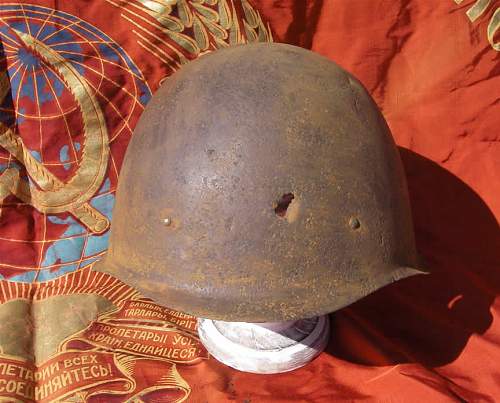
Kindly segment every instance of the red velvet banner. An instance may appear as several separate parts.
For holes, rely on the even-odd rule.
[[[218,402],[227,401],[485,401],[499,401],[500,389],[496,376],[500,345],[499,314],[500,270],[500,186],[499,88],[500,8],[499,0],[309,0],[176,0],[79,0],[60,2],[35,0],[0,3],[0,276],[0,397],[12,401],[72,401],[119,402],[137,399],[147,402],[170,401]],[[299,45],[331,58],[358,77],[381,107],[400,150],[407,174],[418,246],[432,273],[396,283],[332,315],[332,339],[327,351],[306,367],[293,373],[261,377],[231,370],[208,358],[196,338],[196,319],[143,299],[136,291],[112,277],[90,271],[88,266],[106,252],[115,191],[125,150],[139,116],[161,83],[184,64],[210,51],[230,45],[272,40]]]

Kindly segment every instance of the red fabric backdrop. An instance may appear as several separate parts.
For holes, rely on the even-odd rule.
[[[340,401],[395,401],[399,402],[494,401],[500,400],[500,307],[497,297],[500,290],[500,111],[500,2],[467,0],[254,0],[250,1],[273,33],[274,40],[302,46],[327,56],[358,77],[381,107],[401,152],[407,174],[419,251],[428,263],[429,275],[409,278],[385,288],[351,306],[332,314],[332,338],[327,351],[305,368],[287,374],[264,376],[245,374],[225,367],[210,358],[195,365],[177,366],[177,370],[188,385],[177,383],[193,402]],[[174,72],[182,58],[193,58],[204,52],[171,47],[173,39],[143,22],[150,18],[152,2],[168,9],[168,1],[91,1],[55,2],[31,1],[45,7],[46,26],[59,27],[64,16],[48,12],[54,8],[77,17],[85,22],[65,22],[75,28],[68,37],[45,45],[62,54],[87,53],[82,60],[66,56],[86,81],[94,85],[109,129],[111,157],[103,186],[90,204],[109,218],[119,170],[125,147],[141,111],[164,77]],[[107,235],[80,228],[71,213],[43,214],[12,196],[4,199],[0,221],[0,270],[7,279],[25,282],[48,280],[79,268],[104,253]],[[60,131],[64,121],[48,124],[40,116],[53,110],[55,99],[39,110],[28,92],[18,91],[20,97],[10,99],[17,111],[17,130],[30,150],[40,153],[56,145],[55,151],[42,153],[41,160],[63,179],[77,170],[66,157],[55,127]],[[9,17],[12,12],[32,18],[29,2],[17,2],[25,7],[11,12],[9,2],[0,2],[1,32],[5,54],[0,68],[5,69],[18,57],[38,71],[32,56],[17,50],[17,38],[29,29]],[[34,287],[32,294],[16,286],[15,298],[49,299],[42,285]],[[133,375],[143,383],[159,370],[148,360],[148,369]],[[2,302],[13,299],[14,289],[2,281]],[[235,0],[235,16],[249,19],[244,12],[245,0]],[[257,24],[251,33],[241,24],[242,39],[264,32]],[[105,47],[87,48],[77,40],[79,35]],[[15,159],[5,149],[0,156],[9,168]],[[1,122],[11,125],[9,110],[4,104]],[[83,127],[79,113],[69,119],[73,127]],[[72,100],[72,94],[63,89],[59,101]],[[95,62],[97,53],[108,61],[99,67]],[[95,295],[106,295],[110,291],[96,286]],[[14,331],[10,323],[0,332],[0,336]],[[215,10],[222,1],[204,1]],[[218,47],[213,37],[205,51]],[[82,158],[80,149],[74,149],[75,161]],[[79,48],[64,48],[66,42],[78,44]],[[60,283],[55,282],[45,288],[56,290]],[[43,34],[42,19],[34,22]],[[42,142],[42,130],[52,141]],[[158,401],[153,393],[143,401]],[[30,109],[39,118],[30,120]],[[87,23],[101,31],[96,38],[94,30]],[[126,53],[117,53],[115,43]],[[91,316],[80,326],[88,326]],[[2,354],[7,350],[1,339]]]
[[[499,1],[490,2],[481,15],[467,13],[476,1],[349,1],[335,0],[298,2],[290,0],[262,1],[253,2],[273,29],[275,40],[304,46],[329,57],[354,74],[362,81],[382,109],[401,152],[407,174],[419,251],[427,261],[431,275],[411,278],[385,288],[349,307],[333,314],[332,338],[328,351],[309,367],[295,373],[264,378],[234,373],[229,377],[234,397],[253,397],[251,401],[360,400],[383,401],[497,401],[500,397],[500,316],[498,294],[500,290],[500,126]]]

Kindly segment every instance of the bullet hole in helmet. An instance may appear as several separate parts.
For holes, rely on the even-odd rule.
[[[277,204],[274,210],[276,215],[280,217],[285,217],[288,208],[294,198],[294,194],[292,193],[286,193],[281,196],[281,197],[277,202]]]
[[[358,218],[354,217],[351,217],[349,221],[349,226],[354,230],[358,230],[361,226],[361,224]]]

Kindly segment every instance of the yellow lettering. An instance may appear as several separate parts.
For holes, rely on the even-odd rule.
[[[45,396],[43,392],[44,392],[43,387],[41,386],[35,386],[35,391],[34,396],[36,401],[42,400]]]
[[[42,380],[44,380],[49,379],[51,375],[50,368],[48,365],[47,367],[43,368],[42,373]]]
[[[77,382],[81,381],[80,380],[78,373],[78,370],[76,369],[74,369],[70,371],[73,375]]]
[[[25,397],[31,400],[34,400],[34,385],[30,383],[29,383],[27,384],[26,385],[26,389],[23,395]]]
[[[131,346],[132,346],[132,342],[131,341],[127,341],[124,346],[125,349],[132,349]]]
[[[16,388],[16,382],[13,380],[9,380],[11,381],[8,381],[5,388],[6,392],[11,393],[15,392]]]
[[[56,362],[50,365],[50,373],[52,376],[55,372],[59,371],[59,364],[60,363]]]
[[[179,335],[175,335],[174,333],[174,336],[173,345],[177,345],[181,338],[181,336]]]
[[[67,385],[72,383],[71,380],[71,376],[69,372],[64,371],[61,375],[61,379],[63,386],[63,387],[67,386]]]
[[[53,386],[54,391],[56,391],[62,388],[63,387],[61,381],[60,377],[58,375],[51,380],[51,382]]]
[[[83,367],[81,368],[82,376],[84,380],[91,379],[92,377],[90,373],[89,367]]]
[[[110,370],[102,365],[99,365],[99,369],[102,377],[106,377],[106,376],[110,375]]]
[[[43,385],[44,392],[44,396],[47,396],[53,393],[52,384],[51,382],[48,382]]]
[[[16,374],[15,372],[16,366],[12,364],[8,364],[6,371],[6,375],[13,376],[17,375]]]
[[[26,372],[26,378],[24,379],[29,380],[33,381],[34,379],[34,375],[33,371],[28,369]]]
[[[97,378],[99,377],[98,366],[96,365],[94,365],[90,367],[90,372],[93,378]]]
[[[18,395],[23,396],[24,390],[25,386],[26,388],[26,383],[24,382],[18,382],[17,384],[15,393]]]

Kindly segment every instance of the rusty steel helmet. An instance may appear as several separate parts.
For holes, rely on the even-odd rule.
[[[389,130],[375,103],[356,79],[333,62],[313,52],[283,44],[254,44],[219,50],[189,63],[169,78],[157,92],[143,114],[127,151],[119,180],[108,254],[98,269],[110,272],[159,303],[201,317],[227,321],[266,322],[306,318],[335,311],[396,280],[418,273],[415,242],[405,179],[399,155]]]

